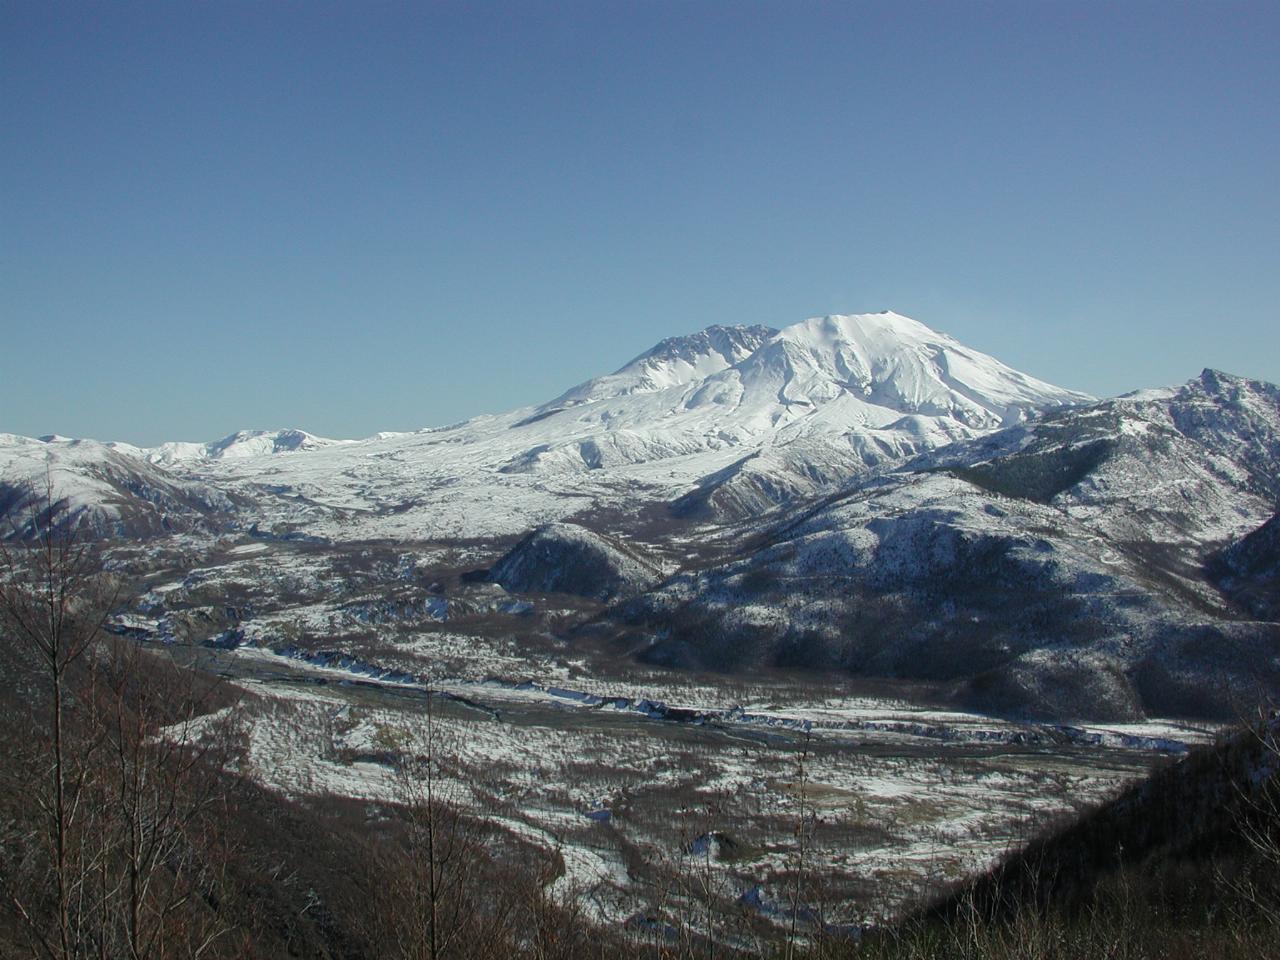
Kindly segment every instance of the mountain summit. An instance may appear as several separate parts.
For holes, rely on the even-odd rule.
[[[263,489],[280,491],[269,512],[288,524],[328,528],[331,519],[315,502],[341,506],[373,536],[478,536],[521,533],[533,526],[563,519],[589,501],[598,505],[632,497],[638,484],[649,499],[672,501],[696,490],[705,493],[693,513],[748,514],[843,482],[867,470],[1092,398],[1030,377],[908,317],[887,313],[817,317],[777,330],[763,326],[712,326],[693,334],[665,339],[613,372],[577,385],[550,402],[441,428],[339,443],[297,431],[242,432],[209,444],[170,443],[148,450],[112,445],[114,452],[164,467],[174,475],[261,499]],[[40,471],[22,445],[0,451],[0,485]]]
[[[784,329],[739,367],[739,380],[762,398],[774,396],[784,404],[817,407],[833,401],[854,401],[853,418],[874,425],[884,425],[902,414],[948,417],[980,430],[1022,421],[1031,411],[1092,400],[1088,395],[1065,390],[1021,373],[910,318],[888,311],[877,314],[813,318]]]
[[[726,448],[768,446],[819,437],[837,440],[869,464],[919,452],[1019,421],[1050,408],[1089,402],[1091,397],[1037,380],[902,315],[886,313],[813,318],[775,332],[763,327],[712,327],[691,336],[665,340],[612,375],[587,381],[514,423],[531,442],[501,467],[505,472],[556,472],[590,469]]]
[[[656,391],[700,380],[733,366],[747,358],[779,331],[765,326],[729,326],[713,325],[695,334],[666,338],[610,375],[591,379],[573,388],[543,407],[548,410],[603,399]]]

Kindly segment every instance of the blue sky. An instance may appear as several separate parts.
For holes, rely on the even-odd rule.
[[[615,368],[656,340],[716,323],[787,324],[816,314],[897,309],[1046,380],[1100,394],[1186,380],[1206,365],[1280,382],[1280,5],[1270,3],[749,3],[61,3],[0,1],[0,324],[0,431],[131,440],[209,439],[239,428],[297,426],[334,437],[432,425],[548,399],[576,381]]]

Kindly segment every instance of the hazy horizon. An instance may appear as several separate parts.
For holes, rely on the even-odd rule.
[[[785,326],[815,315],[896,310],[1042,380],[1101,396],[1187,381],[1205,367],[1280,382],[1280,201],[1273,176],[1280,140],[1280,10],[1272,4],[862,4],[798,9],[778,3],[458,5],[44,4],[0,2],[0,81],[9,143],[0,158],[0,302],[7,343],[0,362],[0,431],[156,443],[291,426],[342,439],[438,425],[547,400],[583,379],[611,371],[660,340],[720,323]]]

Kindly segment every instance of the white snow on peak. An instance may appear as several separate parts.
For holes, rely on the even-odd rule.
[[[760,395],[775,391],[779,403],[814,407],[851,398],[860,406],[881,408],[882,414],[868,409],[847,409],[854,421],[882,427],[904,415],[947,417],[974,428],[985,429],[1017,422],[1033,410],[1093,400],[1088,395],[1065,390],[1021,373],[910,318],[888,311],[879,314],[837,315],[813,318],[786,328],[738,367],[742,384]]]
[[[714,325],[694,334],[664,339],[611,374],[586,381],[540,408],[550,410],[598,400],[658,391],[700,380],[733,366],[749,356],[778,331],[764,326],[728,326]]]
[[[907,317],[888,313],[813,318],[772,333],[765,328],[712,328],[697,335],[663,342],[613,375],[588,382],[511,423],[494,422],[527,438],[524,449],[501,467],[508,472],[552,472],[598,468],[728,447],[755,446],[813,436],[844,436],[852,446],[863,447],[868,431],[888,431],[874,443],[889,455],[910,453],[1019,421],[1035,411],[1093,399],[1024,375]]]
[[[334,534],[311,511],[317,502],[344,512],[369,537],[441,537],[515,534],[571,515],[593,504],[632,502],[637,495],[675,499],[703,479],[755,452],[786,447],[795,453],[778,460],[803,473],[804,451],[820,451],[826,477],[845,463],[850,474],[975,436],[1049,408],[1090,401],[1090,397],[1036,380],[900,314],[885,313],[812,318],[782,329],[713,326],[692,335],[666,339],[609,375],[584,382],[549,403],[412,433],[386,433],[361,441],[324,440],[298,430],[241,432],[210,444],[168,443],[149,450],[112,446],[183,475],[258,497],[264,489],[282,490],[278,517],[320,534]]]
[[[329,446],[354,442],[321,438],[296,428],[276,431],[239,431],[216,441],[206,443],[174,441],[141,452],[151,462],[162,464],[190,460],[217,459],[234,459],[289,452],[314,450]]]

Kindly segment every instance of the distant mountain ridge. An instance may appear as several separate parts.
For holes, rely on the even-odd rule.
[[[763,326],[712,326],[693,334],[665,339],[608,375],[588,380],[544,404],[446,427],[343,442],[299,430],[241,431],[208,443],[170,442],[148,449],[117,442],[99,445],[113,453],[163,467],[186,482],[234,489],[260,500],[262,488],[290,489],[328,503],[344,502],[375,517],[397,510],[412,487],[431,494],[449,487],[445,500],[479,505],[499,495],[511,501],[510,511],[484,512],[472,508],[435,516],[432,536],[511,534],[566,517],[564,501],[547,500],[547,478],[594,474],[581,495],[603,499],[630,483],[663,487],[659,499],[674,500],[697,487],[717,490],[688,516],[729,517],[816,492],[856,473],[1092,398],[1029,377],[909,318],[889,312],[815,318],[778,330]],[[269,502],[270,512],[288,524],[314,523],[319,514],[293,497]],[[22,464],[37,448],[0,449],[0,484],[33,472]],[[69,441],[51,437],[48,454]]]
[[[200,530],[207,533],[226,528],[229,518],[250,501],[175,474],[123,445],[50,437],[38,440],[0,433],[0,538],[33,536],[33,517],[43,516],[49,493],[64,506],[62,522],[81,526],[91,535],[103,538],[147,538]]]
[[[207,442],[166,442],[151,448],[138,448],[123,444],[111,444],[116,448],[132,452],[154,463],[166,464],[186,460],[215,459],[231,459],[291,452],[309,451],[352,441],[335,440],[319,437],[298,429],[272,430],[241,430],[215,441]]]
[[[339,550],[428,542],[462,544],[508,593],[576,595],[618,652],[654,666],[718,671],[805,670],[916,681],[965,707],[1041,717],[1223,716],[1244,688],[1280,689],[1280,625],[1274,521],[1280,506],[1280,387],[1208,369],[1182,385],[1100,400],[1035,379],[904,316],[883,313],[813,318],[785,328],[717,327],[663,341],[610,374],[586,381],[544,404],[443,427],[349,441],[326,440],[298,430],[241,432],[215,442],[142,448],[53,437],[40,441],[0,434],[0,508],[7,537],[26,537],[46,477],[65,506],[62,519],[109,541],[251,537],[262,550],[299,542]]]

